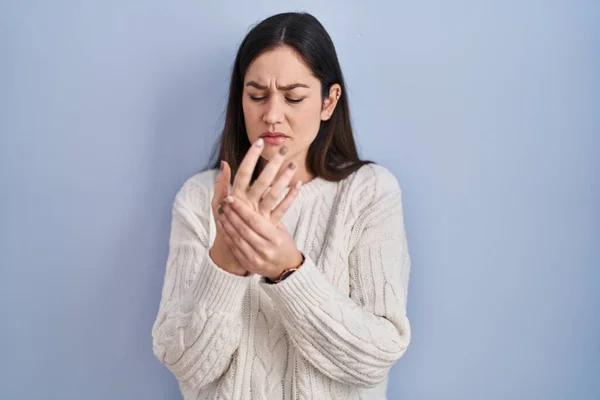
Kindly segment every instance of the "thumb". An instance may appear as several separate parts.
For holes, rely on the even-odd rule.
[[[215,185],[214,195],[212,200],[213,212],[215,216],[219,206],[219,202],[229,195],[229,187],[230,181],[231,171],[230,167],[227,162],[221,160],[221,169],[217,178]]]

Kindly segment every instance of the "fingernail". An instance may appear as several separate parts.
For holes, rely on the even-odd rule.
[[[284,146],[284,147],[281,148],[279,152],[281,155],[285,155],[288,151],[288,148]]]
[[[296,164],[292,162],[292,163],[289,164],[289,169],[291,170],[295,170],[296,168]]]
[[[224,163],[222,160],[220,163],[220,171],[222,171],[224,167]]]
[[[227,203],[232,204],[234,202],[234,198],[232,196],[228,196],[225,200]]]
[[[264,140],[261,138],[259,138],[255,143],[257,147],[262,147],[264,143]]]

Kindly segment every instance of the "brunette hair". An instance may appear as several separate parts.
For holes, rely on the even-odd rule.
[[[224,127],[219,141],[215,146],[211,162],[211,168],[219,168],[221,159],[225,161],[231,166],[232,180],[251,144],[246,131],[242,103],[244,77],[251,63],[264,52],[286,45],[294,49],[321,84],[323,101],[328,96],[331,86],[336,83],[341,86],[342,94],[330,119],[321,123],[317,136],[308,149],[307,166],[310,173],[329,181],[340,181],[371,161],[364,161],[359,158],[353,134],[347,94],[341,69],[333,42],[322,24],[313,16],[307,13],[282,13],[267,18],[250,30],[239,47],[232,70]],[[258,166],[254,172],[253,180],[257,177],[262,167]]]

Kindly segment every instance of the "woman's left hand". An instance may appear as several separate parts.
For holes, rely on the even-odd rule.
[[[234,196],[228,196],[225,201],[226,205],[222,207],[223,212],[218,219],[226,234],[226,240],[231,250],[241,264],[251,272],[267,277],[273,280],[277,279],[286,268],[297,267],[302,263],[302,255],[298,249],[294,239],[281,223],[274,224],[270,219],[253,209],[244,201]]]

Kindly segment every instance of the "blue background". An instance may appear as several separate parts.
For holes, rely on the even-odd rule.
[[[413,260],[409,304],[414,339],[408,352],[391,372],[389,399],[427,400],[562,399],[600,399],[600,228],[600,1],[453,1],[388,2],[254,1],[10,1],[0,3],[0,399],[179,399],[175,378],[152,356],[150,330],[157,311],[167,250],[170,209],[175,192],[187,177],[204,167],[223,120],[229,70],[238,45],[250,26],[271,13],[305,9],[318,17],[334,38],[347,82],[361,156],[378,161],[397,176],[403,188],[408,236]]]

